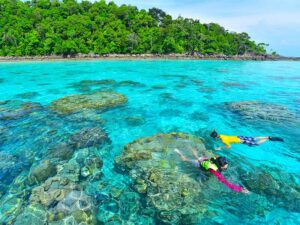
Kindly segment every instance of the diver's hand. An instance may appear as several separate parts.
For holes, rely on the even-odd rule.
[[[242,193],[246,194],[250,194],[250,191],[244,188],[242,191]]]

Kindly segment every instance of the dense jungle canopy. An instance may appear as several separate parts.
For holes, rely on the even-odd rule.
[[[118,53],[123,54],[156,53],[164,54],[171,53],[183,53],[211,55],[216,54],[234,55],[253,54],[266,54],[265,44],[261,43],[258,44],[251,40],[248,34],[231,32],[215,23],[204,24],[197,20],[180,17],[174,18],[159,8],[152,8],[148,10],[140,9],[134,6],[126,5],[118,6],[113,2],[100,1],[96,2],[68,0],[34,0],[30,1],[10,0],[0,0],[0,56],[37,56],[54,54],[59,55],[73,55],[79,53],[92,53],[97,54]]]

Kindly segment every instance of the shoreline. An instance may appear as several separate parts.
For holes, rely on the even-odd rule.
[[[72,55],[65,56],[61,55],[39,56],[8,56],[0,57],[0,62],[8,62],[31,61],[62,61],[69,60],[73,61],[80,60],[134,60],[155,59],[159,59],[166,60],[170,59],[175,60],[232,60],[241,61],[245,60],[256,61],[278,61],[282,60],[289,61],[300,61],[300,57],[286,57],[282,56],[260,55],[235,55],[231,56],[221,55],[199,55],[177,54],[107,54],[103,55],[91,54],[79,54],[71,56]]]

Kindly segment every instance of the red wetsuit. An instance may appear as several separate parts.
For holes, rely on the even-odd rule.
[[[243,187],[236,185],[232,184],[226,180],[220,172],[212,170],[213,169],[209,169],[208,171],[213,174],[213,175],[217,177],[217,179],[223,183],[229,188],[236,192],[241,192],[243,191]]]
[[[223,183],[229,188],[236,192],[241,192],[243,191],[243,187],[236,185],[232,184],[224,178],[222,174],[219,172],[212,169],[208,169],[208,171],[214,175],[214,176],[218,178],[217,179]],[[208,160],[210,160],[206,157],[200,157],[200,159],[199,157],[197,161],[196,159],[196,163],[193,160],[192,163],[194,165],[198,164],[197,165],[201,167],[201,162]]]

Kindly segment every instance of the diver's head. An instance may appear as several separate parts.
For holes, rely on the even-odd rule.
[[[212,133],[209,135],[213,138],[217,138],[218,136],[218,134],[215,129],[214,129]]]
[[[226,157],[220,156],[216,158],[215,162],[219,169],[220,168],[222,170],[226,170],[228,166],[228,162]]]

